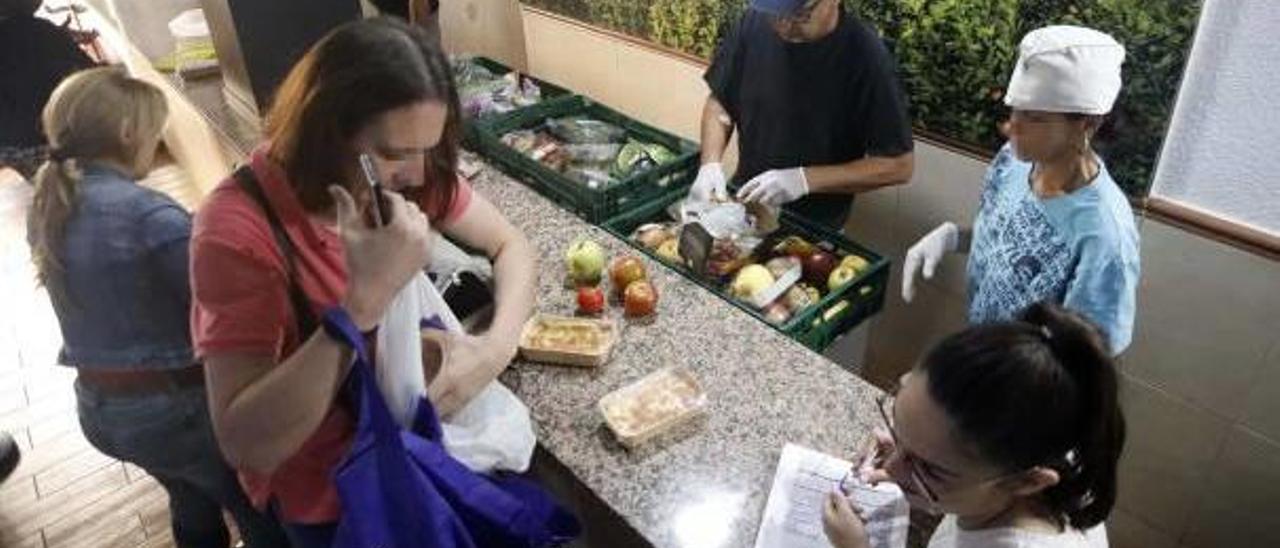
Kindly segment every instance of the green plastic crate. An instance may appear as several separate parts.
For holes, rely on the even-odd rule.
[[[582,96],[566,96],[502,115],[479,126],[478,152],[510,176],[520,180],[541,194],[592,223],[598,224],[648,203],[672,191],[686,192],[696,176],[699,166],[700,149],[696,143],[659,130]],[[503,144],[500,137],[512,131],[537,128],[547,120],[566,117],[585,117],[609,123],[625,129],[630,137],[640,141],[662,145],[677,154],[675,160],[620,181],[603,189],[591,189]]]
[[[508,113],[486,115],[478,119],[464,118],[462,126],[464,146],[475,149],[479,127],[491,120],[509,114]],[[528,75],[523,75],[539,86],[543,102],[558,98],[573,95],[567,89]],[[495,60],[485,57],[470,57],[469,62],[482,67],[497,76],[503,76],[510,73],[513,69]]]
[[[610,220],[602,226],[614,235],[625,240],[635,248],[714,293],[750,315],[818,352],[824,351],[831,343],[882,309],[889,277],[890,262],[876,252],[851,241],[839,234],[785,211],[779,221],[782,236],[797,235],[829,251],[835,251],[840,255],[855,254],[867,260],[871,265],[850,283],[837,290],[824,295],[817,305],[809,307],[782,324],[770,323],[759,310],[728,295],[724,284],[698,276],[682,265],[670,263],[633,241],[630,237],[636,228],[648,223],[669,222],[668,207],[684,197],[684,193],[672,192],[639,208]]]

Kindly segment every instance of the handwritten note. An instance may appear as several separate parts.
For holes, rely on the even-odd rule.
[[[850,462],[793,444],[787,444],[783,450],[755,543],[755,548],[831,548],[822,527],[822,509],[826,495],[837,490],[842,479],[852,466]],[[845,483],[848,494],[855,505],[864,511],[872,548],[901,548],[905,546],[909,520],[907,504],[899,488],[892,484],[882,483],[874,486],[863,484],[854,479]]]

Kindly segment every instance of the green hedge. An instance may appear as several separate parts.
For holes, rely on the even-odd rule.
[[[1001,97],[1017,55],[1017,43],[1024,34],[1045,24],[1081,24],[1115,35],[1128,49],[1124,90],[1099,145],[1119,183],[1133,195],[1146,194],[1199,15],[1199,0],[844,0],[848,8],[878,29],[897,58],[916,127],[921,131],[949,138],[991,152],[1003,142],[996,125],[1008,115]],[[722,35],[738,19],[748,0],[525,0],[529,4],[643,38],[708,59]]]

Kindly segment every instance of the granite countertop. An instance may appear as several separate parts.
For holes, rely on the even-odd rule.
[[[630,322],[621,317],[621,308],[611,305],[608,313],[622,325],[622,335],[610,362],[598,369],[577,369],[517,361],[501,378],[530,406],[540,443],[582,483],[654,546],[710,548],[752,546],[782,448],[788,441],[845,457],[864,444],[878,421],[873,401],[880,391],[829,360],[782,335],[672,271],[637,253],[645,261],[660,296],[657,316],[650,321]],[[563,251],[575,238],[586,236],[600,243],[610,254],[635,253],[626,243],[576,217],[494,169],[485,166],[472,183],[530,237],[540,258],[538,311],[570,315],[576,307],[576,293],[564,287]],[[596,404],[602,396],[661,368],[680,364],[695,372],[709,396],[705,417],[674,433],[631,452],[619,445],[607,430]]]

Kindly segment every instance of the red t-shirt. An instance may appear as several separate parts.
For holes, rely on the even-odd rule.
[[[201,206],[194,221],[191,249],[193,301],[192,321],[193,343],[200,359],[219,354],[270,354],[278,364],[293,353],[305,337],[300,338],[288,296],[286,263],[260,206],[230,178],[220,183]],[[346,452],[354,433],[354,414],[343,404],[335,404],[310,438],[270,476],[240,470],[241,480],[252,502],[261,509],[274,498],[285,520],[298,523],[323,523],[336,521],[341,513],[332,473]],[[295,258],[300,284],[319,317],[323,310],[340,302],[345,293],[347,278],[341,239],[334,231],[310,219],[285,178],[283,170],[267,157],[265,145],[253,152],[250,165],[270,203],[300,254]],[[473,189],[462,179],[444,218],[432,223],[447,224],[458,219],[470,205]],[[424,211],[437,210],[428,204],[420,204]]]

